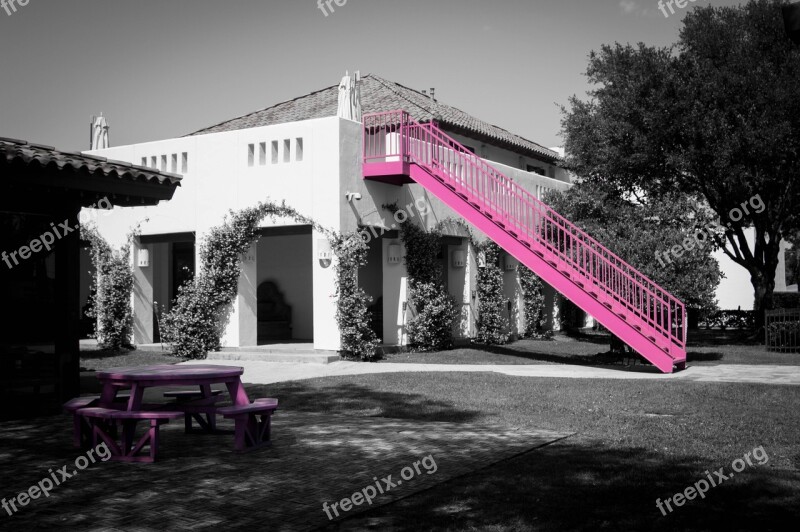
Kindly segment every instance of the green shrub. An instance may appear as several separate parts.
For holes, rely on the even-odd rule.
[[[92,286],[93,301],[86,315],[94,320],[94,333],[100,347],[104,349],[115,350],[132,347],[133,315],[131,305],[131,298],[133,287],[133,273],[130,262],[130,243],[134,235],[130,234],[128,244],[117,250],[113,250],[92,224],[81,229],[82,237],[91,244],[91,259],[96,271]]]
[[[327,229],[282,203],[267,202],[238,212],[231,212],[222,225],[212,228],[201,245],[199,274],[180,288],[171,310],[163,312],[161,324],[164,340],[172,345],[174,355],[187,358],[204,359],[209,351],[218,350],[221,345],[221,339],[232,311],[232,304],[238,292],[238,282],[241,271],[241,257],[258,237],[258,228],[265,218],[285,217],[311,226],[328,237],[337,256],[337,320],[340,328],[342,351],[345,356],[366,360],[374,358],[377,341],[369,326],[368,312],[369,298],[357,285],[357,270],[366,260],[366,246],[357,235],[342,236]]]
[[[458,310],[454,300],[444,289],[443,285],[429,282],[411,282],[410,298],[414,303],[417,312],[408,322],[407,328],[413,349],[421,351],[438,351],[453,348],[453,324],[458,317]]]
[[[434,351],[452,348],[453,343],[453,328],[458,316],[458,307],[453,297],[447,292],[443,279],[444,274],[440,258],[442,247],[442,235],[438,229],[427,231],[411,223],[406,223],[401,226],[401,236],[406,252],[405,261],[409,282],[409,300],[413,314],[407,325],[410,346],[416,351]]]
[[[368,246],[357,233],[347,235],[336,235],[331,239],[332,247],[337,257],[336,272],[336,287],[337,307],[336,318],[340,331],[342,357],[367,361],[378,358],[376,347],[379,343],[374,332],[370,326],[370,317],[368,309],[372,299],[358,286],[358,269],[366,263]]]
[[[522,336],[526,338],[540,338],[548,336],[550,331],[545,331],[545,304],[544,289],[542,281],[528,268],[524,265],[520,264],[518,269],[522,291],[525,319],[525,328]]]
[[[498,345],[507,344],[510,338],[508,319],[506,315],[507,301],[503,289],[503,273],[499,265],[501,250],[497,244],[491,241],[486,241],[478,247],[485,259],[485,265],[478,272],[478,295],[479,299],[476,340],[481,343]]]

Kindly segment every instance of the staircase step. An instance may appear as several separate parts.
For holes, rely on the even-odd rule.
[[[515,238],[518,238],[518,234],[515,231],[511,230],[506,231]]]
[[[456,192],[456,194],[460,197],[465,200],[468,200],[468,198],[466,194],[460,192]]]
[[[521,243],[525,246],[529,248],[531,248],[531,244],[529,242],[525,241],[521,241]]]
[[[480,211],[481,210],[482,210],[480,205],[474,202],[469,201],[470,205],[474,207],[476,209]]]

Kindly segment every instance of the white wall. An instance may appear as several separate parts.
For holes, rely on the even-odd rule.
[[[569,182],[569,175],[566,170],[554,164],[536,158],[525,156],[521,156],[516,152],[481,142],[477,140],[461,135],[448,132],[446,133],[464,146],[475,149],[475,154],[483,158],[492,164],[497,163],[519,170],[526,171],[527,165],[542,167],[545,171],[547,176],[563,182]]]

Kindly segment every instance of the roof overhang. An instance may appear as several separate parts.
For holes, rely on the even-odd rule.
[[[180,184],[181,176],[102,157],[58,150],[52,147],[0,137],[0,197],[7,198],[14,197],[34,206],[40,203],[42,207],[60,201],[83,207],[93,207],[103,197],[113,206],[136,206],[155,205],[164,200],[170,200]]]

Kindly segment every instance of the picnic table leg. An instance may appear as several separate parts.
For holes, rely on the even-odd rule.
[[[104,382],[100,400],[100,404],[106,406],[110,406],[113,402],[116,396],[118,389],[118,387],[109,382]]]
[[[131,394],[128,403],[127,410],[132,411],[139,410],[142,404],[144,388],[137,383],[133,383],[131,390]]]
[[[73,415],[73,424],[74,436],[73,443],[75,447],[80,448],[82,447],[83,441],[82,435],[83,431],[84,420],[77,410]]]
[[[249,398],[239,378],[234,381],[230,381],[226,383],[231,399],[234,405],[245,405],[250,404]]]
[[[205,417],[208,424],[208,430],[212,433],[216,431],[216,415],[213,413],[206,413]],[[202,396],[205,399],[209,399],[213,397],[211,386],[210,384],[200,385]]]
[[[124,456],[128,456],[131,452],[137,421],[135,420],[131,420],[127,419],[122,421],[123,425],[122,448]]]

